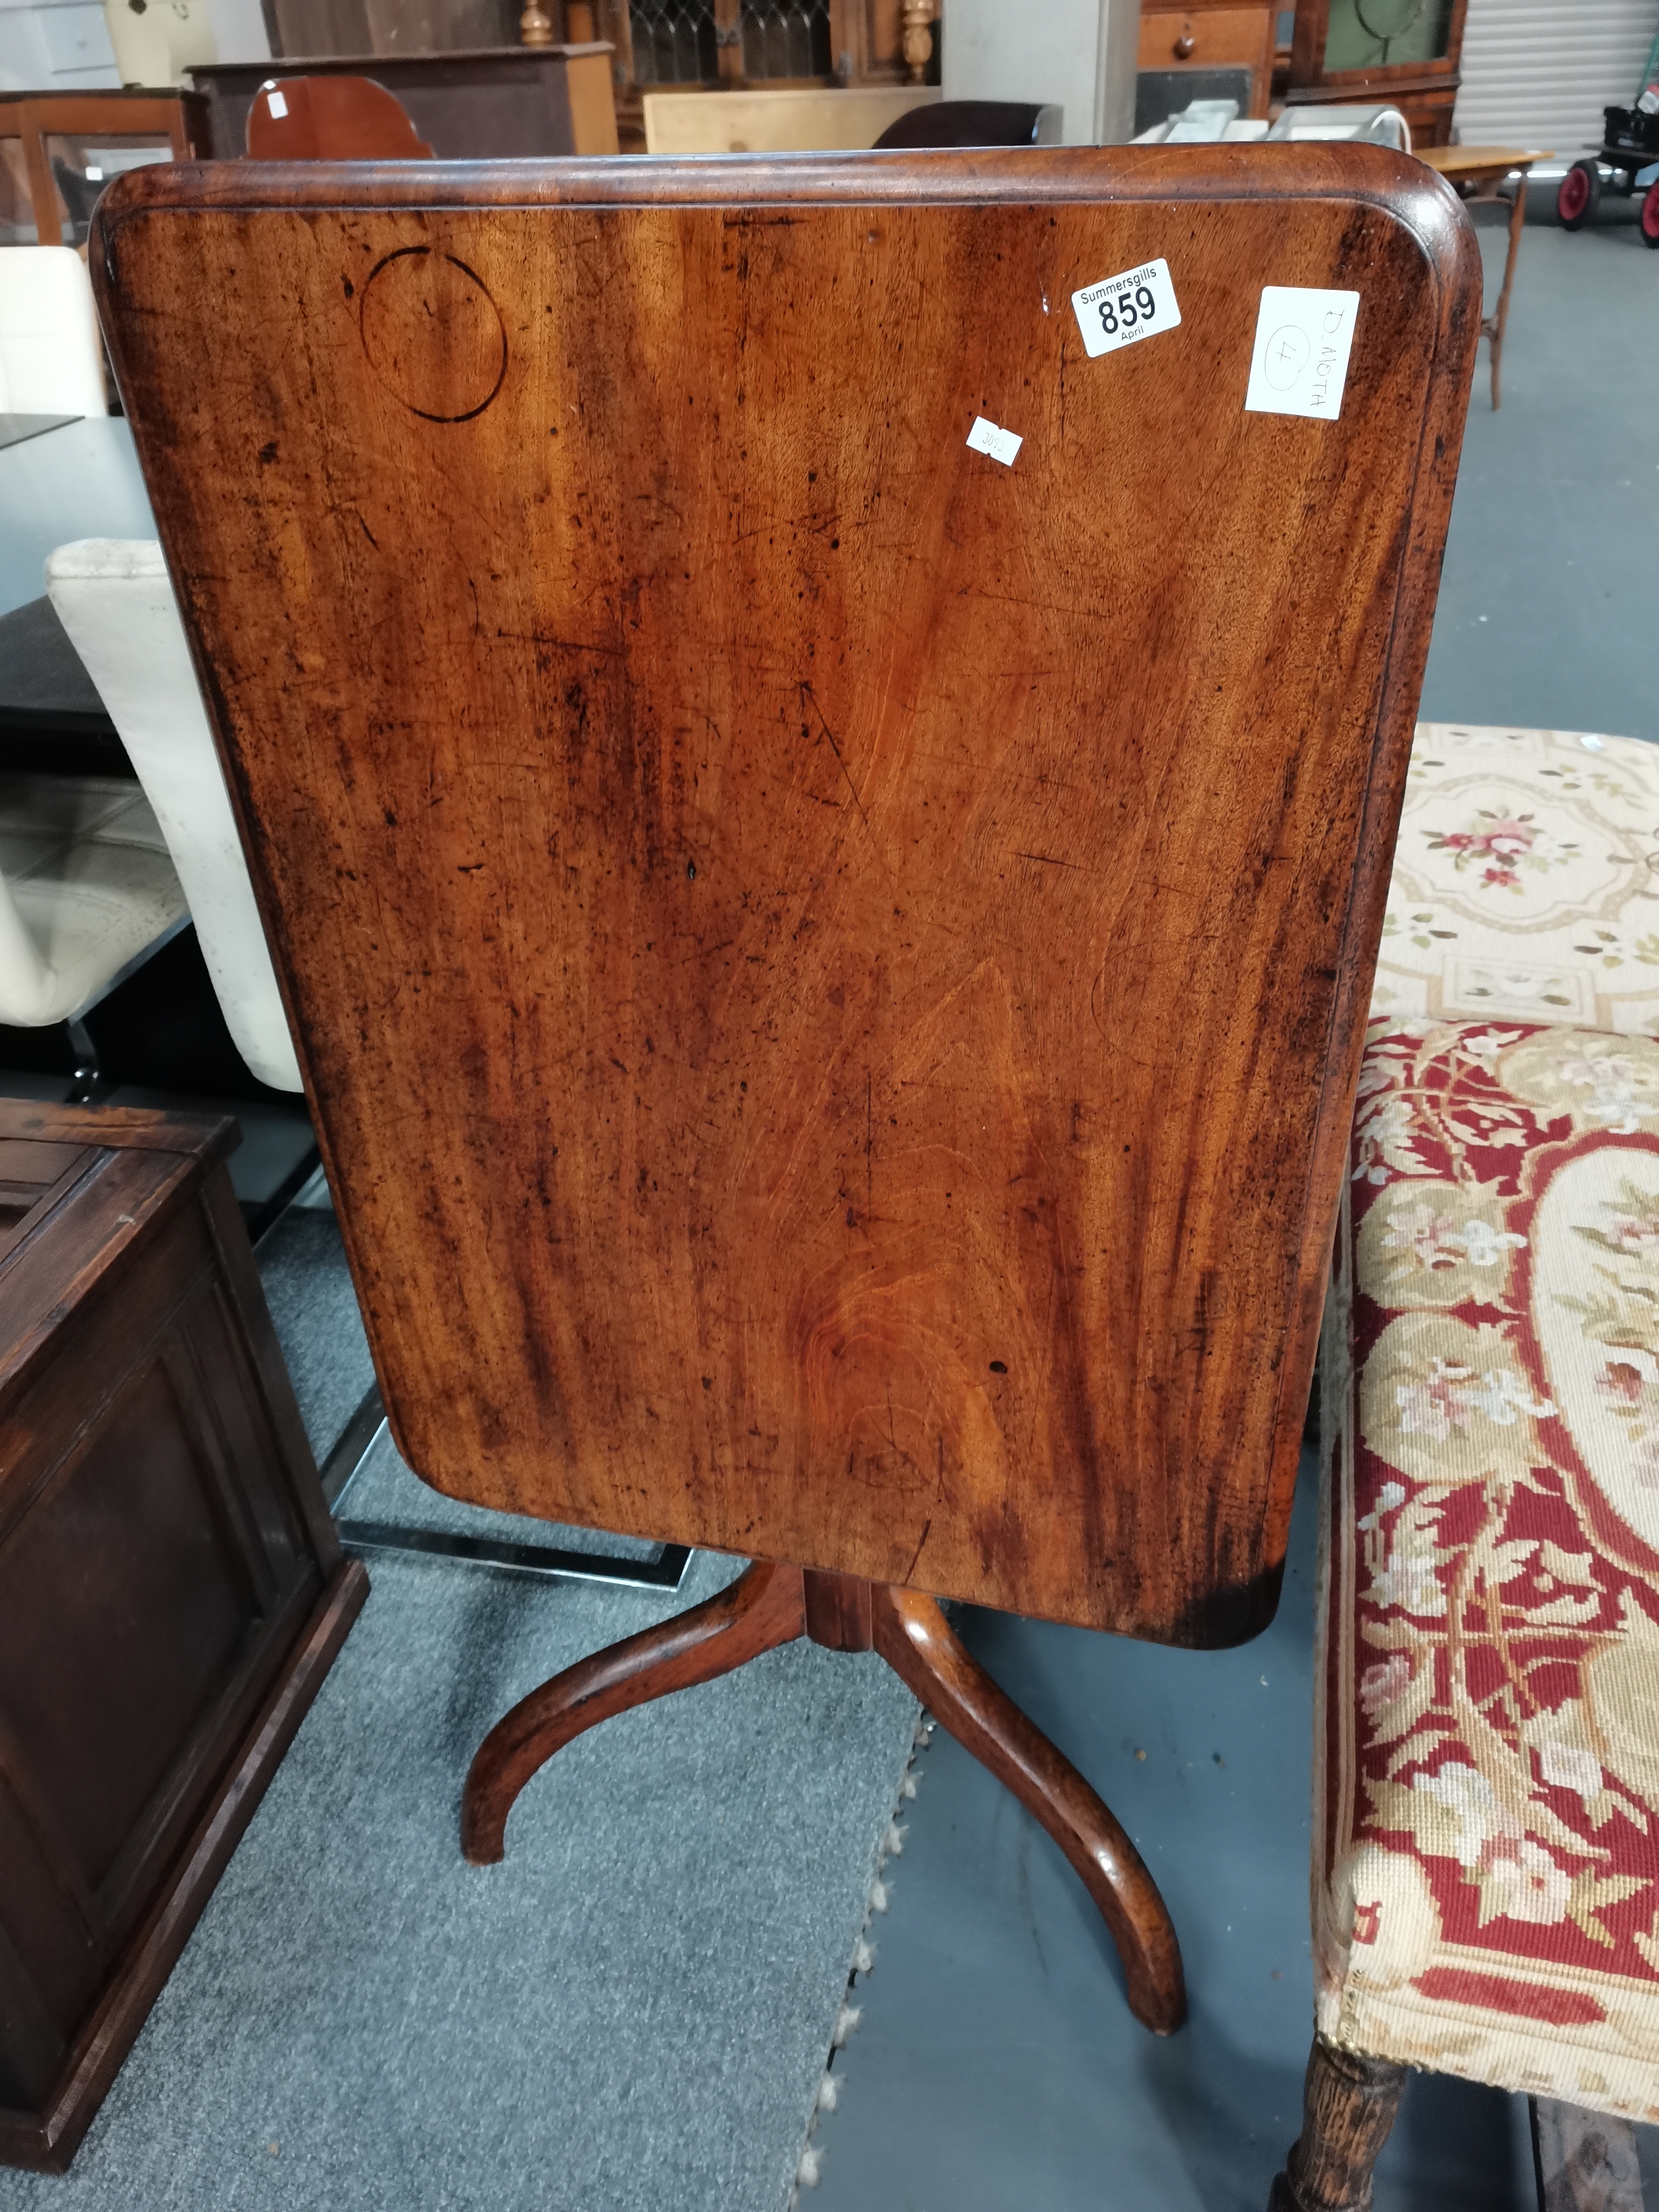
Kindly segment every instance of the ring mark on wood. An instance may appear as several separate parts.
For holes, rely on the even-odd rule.
[[[473,419],[493,402],[505,378],[507,349],[504,322],[490,292],[474,271],[452,254],[425,246],[403,248],[379,262],[363,288],[359,325],[367,358],[387,391],[417,416],[434,422],[455,422]]]

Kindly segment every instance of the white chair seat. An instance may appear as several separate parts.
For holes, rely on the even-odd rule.
[[[59,246],[10,246],[0,251],[0,411],[100,416],[108,413],[100,335],[87,267],[74,249]]]
[[[298,1092],[302,1082],[222,775],[160,546],[156,542],[92,539],[58,547],[46,562],[48,592],[58,616],[93,680],[142,783],[185,891],[207,968],[233,1041],[256,1078],[275,1088]]]
[[[188,918],[185,897],[154,814],[141,792],[130,783],[33,775],[0,775],[0,1021],[19,1026],[43,1026],[73,1018],[101,996],[118,977]]]

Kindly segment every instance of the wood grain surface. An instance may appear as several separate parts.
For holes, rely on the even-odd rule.
[[[884,154],[675,163],[155,167],[118,180],[102,201],[92,261],[124,398],[219,732],[398,1445],[430,1483],[478,1504],[722,1548],[1156,1638],[1213,1644],[1259,1629],[1275,1601],[1360,1040],[1479,324],[1479,254],[1450,191],[1414,163],[1367,146]],[[1262,285],[1352,288],[1362,301],[1340,421],[1243,411]],[[1069,295],[1157,257],[1170,262],[1181,325],[1091,361]],[[1012,468],[964,444],[978,415],[1024,439]]]
[[[285,76],[260,88],[252,101],[247,121],[247,151],[261,161],[305,159],[431,159],[433,151],[421,138],[397,96],[370,77],[346,75]]]

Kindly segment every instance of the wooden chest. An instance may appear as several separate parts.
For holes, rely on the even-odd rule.
[[[342,1559],[223,1163],[236,1143],[234,1124],[131,1110],[54,1107],[0,1100],[0,2161],[64,2171],[367,1595],[364,1570]]]

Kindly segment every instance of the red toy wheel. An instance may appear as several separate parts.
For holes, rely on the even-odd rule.
[[[1650,248],[1659,249],[1659,179],[1648,188],[1642,204],[1640,226],[1644,244]]]
[[[1557,213],[1563,228],[1577,229],[1594,218],[1601,195],[1600,167],[1594,161],[1575,162],[1564,177],[1558,190]]]

